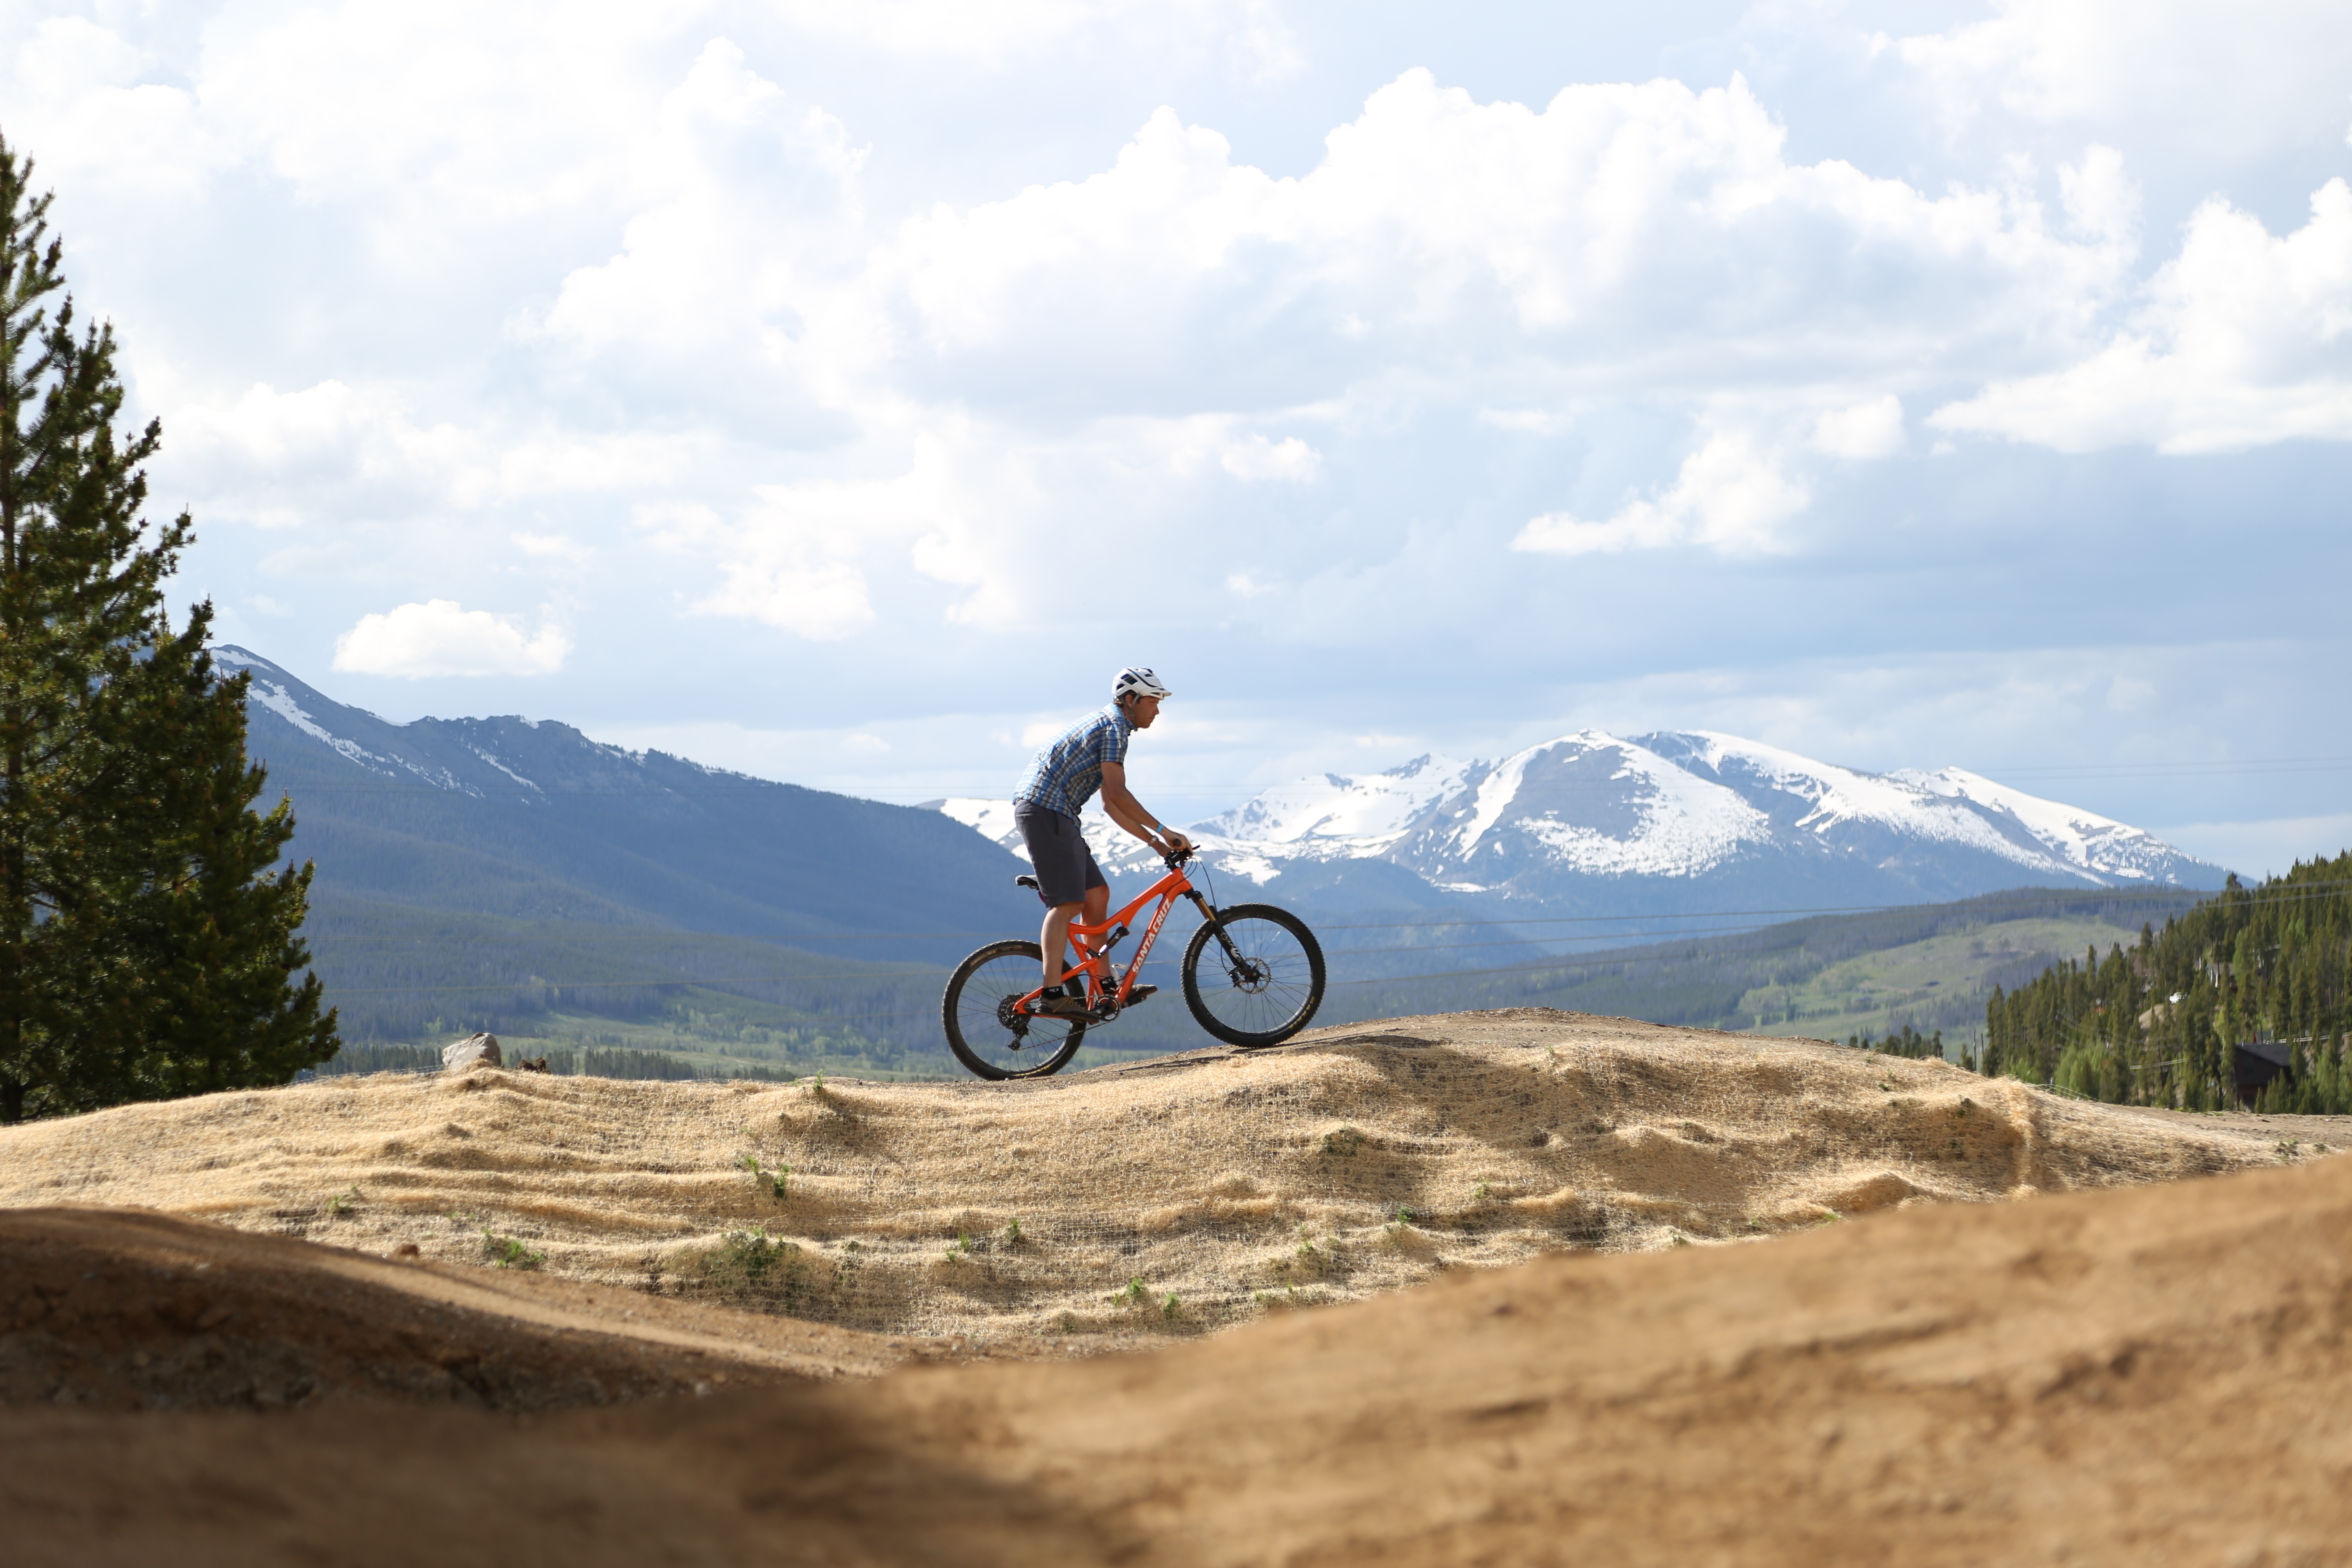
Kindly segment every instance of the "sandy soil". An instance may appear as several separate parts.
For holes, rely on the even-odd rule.
[[[1636,1251],[1775,1235],[1887,1206],[2140,1183],[2270,1164],[2341,1134],[2277,1120],[2189,1117],[2069,1102],[2021,1086],[1836,1047],[1522,1009],[1321,1030],[1273,1053],[1210,1052],[1023,1085],[843,1083],[784,1086],[634,1083],[484,1070],[458,1079],[386,1076],[150,1105],[0,1132],[0,1208],[67,1204],[142,1207],[385,1256],[411,1247],[423,1260],[476,1277],[495,1254],[553,1276],[902,1336],[956,1337],[1016,1352],[1045,1340],[1079,1352],[1194,1335],[1294,1306],[1363,1300],[1458,1268],[1502,1267],[1562,1250]]]
[[[121,1414],[20,1405],[0,1409],[0,1531],[13,1563],[2230,1563],[2268,1568],[2352,1563],[2352,1161],[2335,1158],[2206,1180],[1981,1205],[1920,1205],[1757,1246],[1701,1246],[1642,1256],[1556,1256],[1130,1356],[902,1368],[876,1380],[805,1381],[520,1417],[457,1407],[428,1388],[274,1413]],[[340,1270],[344,1254],[229,1240],[214,1275],[311,1251]],[[99,1228],[135,1218],[67,1216]]]
[[[2070,1103],[1933,1065],[1553,1014],[1482,1014],[1349,1030],[1252,1059],[1215,1054],[1025,1088],[832,1086],[828,1096],[481,1075],[461,1081],[376,1080],[125,1110],[0,1135],[0,1541],[14,1564],[1052,1563],[2110,1563],[2352,1564],[2352,1161],[2317,1156],[2352,1132],[2335,1120],[2186,1117]],[[904,1279],[876,1295],[721,1280],[695,1260],[761,1214],[791,1216],[803,1257],[902,1256]],[[982,1208],[954,1184],[1024,1176],[1023,1243],[948,1259],[940,1239]],[[1174,1315],[1102,1300],[1102,1252],[1196,1283]],[[727,1160],[775,1124],[774,1143],[808,1160],[780,1201]],[[479,1243],[530,1224],[546,1269],[498,1269]],[[899,1323],[881,1333],[776,1312],[781,1308]],[[1108,1331],[1051,1332],[1077,1300]]]

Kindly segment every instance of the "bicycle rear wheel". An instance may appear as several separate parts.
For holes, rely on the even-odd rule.
[[[1195,1019],[1214,1037],[1241,1047],[1277,1045],[1305,1028],[1318,1007],[1325,986],[1325,963],[1318,942],[1302,920],[1275,906],[1239,905],[1219,911],[1215,924],[1203,924],[1194,932],[1182,959],[1181,974],[1186,1002]]]
[[[1042,976],[1041,948],[1034,942],[1008,940],[988,945],[968,956],[952,974],[942,999],[942,1023],[952,1053],[975,1076],[991,1080],[1040,1077],[1055,1073],[1077,1053],[1087,1024],[1084,1017],[1030,1016],[1013,1010],[1019,999],[1038,988]]]

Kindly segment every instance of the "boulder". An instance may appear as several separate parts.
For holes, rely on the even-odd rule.
[[[453,1073],[465,1073],[479,1066],[500,1067],[502,1062],[499,1046],[495,1035],[478,1033],[446,1046],[443,1051],[444,1071]]]

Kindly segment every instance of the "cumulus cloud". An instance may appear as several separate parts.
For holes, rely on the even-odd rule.
[[[1948,123],[1967,124],[1996,108],[2044,123],[2162,121],[2181,135],[2242,151],[2256,151],[2308,137],[2340,113],[2343,61],[2352,49],[2352,16],[2344,7],[2299,0],[2245,0],[2223,8],[2191,0],[1992,0],[1990,16],[1937,33],[1903,38],[1895,49],[1933,91]]]
[[[1877,399],[1822,413],[1815,422],[1811,441],[1813,450],[1828,456],[1857,461],[1895,456],[1904,448],[1904,415],[1900,397],[1891,393]]]
[[[1244,440],[1228,447],[1221,456],[1221,465],[1227,472],[1245,481],[1268,480],[1304,482],[1316,479],[1322,462],[1321,455],[1295,436],[1276,443],[1255,434]]]
[[[625,492],[667,484],[709,457],[713,440],[701,431],[625,430],[602,434],[558,430],[500,432],[419,418],[403,390],[379,384],[356,387],[334,378],[289,393],[258,383],[233,399],[185,403],[171,415],[167,468],[173,478],[215,506],[265,526],[294,526],[312,512],[341,513],[360,499],[369,507],[430,506],[466,510],[551,495]]]
[[[51,178],[101,186],[112,193],[149,201],[184,201],[200,193],[218,172],[233,166],[246,152],[239,140],[203,116],[196,95],[182,86],[140,79],[152,65],[144,53],[119,34],[85,16],[70,16],[41,18],[14,45],[9,135],[18,147],[37,146],[40,171]]]
[[[1654,499],[1636,500],[1605,521],[1587,521],[1560,511],[1533,518],[1511,542],[1514,551],[1571,556],[1696,543],[1727,552],[1771,552],[1786,547],[1777,531],[1779,525],[1803,510],[1811,499],[1805,485],[1784,473],[1777,459],[1741,434],[1716,435],[1684,462],[1673,485]]]
[[[1222,40],[1250,80],[1273,80],[1290,74],[1300,64],[1295,37],[1269,0],[866,0],[849,6],[824,0],[777,0],[776,11],[806,30],[900,54],[945,57],[962,64],[995,65],[1063,43],[1077,34],[1108,35],[1147,48],[1174,41]]]
[[[708,375],[713,353],[748,355],[772,373],[790,370],[810,325],[811,305],[856,264],[863,233],[856,181],[865,157],[841,121],[817,105],[799,103],[748,66],[743,51],[728,39],[715,39],[702,49],[684,79],[661,100],[636,161],[639,183],[660,197],[628,218],[619,254],[567,275],[551,309],[522,328],[591,351],[625,346],[667,357],[688,357]]]
[[[1927,421],[1938,429],[1998,435],[2075,453],[2140,443],[2170,454],[2237,450],[2299,437],[2352,439],[2352,188],[2337,177],[2312,196],[2310,220],[2290,235],[2275,237],[2254,217],[2217,198],[2202,205],[2191,219],[2180,255],[2159,268],[2132,326],[2075,363],[2049,374],[1997,381],[1978,395],[1937,409]]]
[[[1787,344],[1786,363],[1904,364],[2022,333],[2065,331],[2120,279],[2133,252],[2114,232],[2060,232],[2039,205],[2004,191],[1955,188],[1937,197],[1833,160],[1805,165],[1784,158],[1784,133],[1743,80],[1698,91],[1675,81],[1567,88],[1539,111],[1514,102],[1482,103],[1416,69],[1370,95],[1360,116],[1329,133],[1325,158],[1306,175],[1280,180],[1234,160],[1223,136],[1160,110],[1102,174],[910,221],[874,265],[910,310],[921,351],[952,386],[982,375],[1002,390],[1048,371],[1102,397],[1162,402],[1172,384],[1212,405],[1244,395],[1328,399],[1364,371],[1368,352],[1387,366],[1444,365],[1450,381],[1529,357],[1564,384],[1695,385],[1774,379],[1768,345]]]
[[[388,612],[365,615],[336,641],[332,667],[337,670],[373,675],[414,678],[442,676],[530,676],[559,671],[573,645],[563,630],[544,621],[536,634],[527,634],[515,618],[465,609],[456,601],[436,599],[402,605]]]
[[[1955,537],[2031,536],[2049,584],[2098,576],[2097,515],[2055,452],[1989,453],[1965,437],[2186,453],[2314,437],[2239,471],[2282,506],[2330,491],[2345,421],[2341,213],[2281,219],[2271,203],[2342,147],[2342,10],[1997,4],[1935,37],[1840,53],[1852,8],[1763,7],[1740,25],[1770,75],[1591,83],[1527,77],[1537,16],[1449,32],[1448,71],[1361,77],[1361,60],[1425,58],[1422,21],[1282,10],[1262,0],[884,0],[852,5],[519,1],[494,8],[261,4],[193,13],[42,0],[0,13],[0,88],[11,135],[56,179],[82,299],[121,322],[138,403],[165,420],[158,501],[194,506],[205,540],[190,568],[225,605],[287,604],[289,647],[345,632],[347,668],[432,668],[446,643],[467,668],[551,669],[583,688],[647,643],[707,668],[750,656],[821,677],[789,683],[825,754],[878,725],[914,669],[1033,670],[1041,616],[1081,638],[1117,625],[1277,673],[1299,647],[1377,694],[1334,735],[1413,731],[1416,681],[1461,708],[1470,669],[1710,658],[1689,626],[1746,636],[1738,611],[1768,599],[1793,624],[1851,623],[1852,580],[1776,568],[1774,596],[1740,581],[1754,555],[1843,547],[1872,515],[1874,567],[1915,583]],[[564,585],[563,626],[628,626],[630,650],[478,613],[552,569]],[[2181,170],[2180,137],[2303,149],[2240,180]],[[1570,559],[1595,610],[1567,624],[1527,588],[1555,571],[1512,544]],[[1079,561],[1067,605],[1040,607],[1041,563]],[[1713,604],[1662,643],[1651,595]],[[1485,100],[1448,81],[1510,79],[1540,89],[1523,102]],[[1671,60],[1674,20],[1635,16],[1645,53]],[[1303,69],[1312,80],[1276,100],[1239,84]],[[1963,456],[1908,458],[1920,421]],[[2002,604],[2042,626],[2053,608],[2021,586]],[[1949,112],[1920,131],[1923,80]],[[1397,626],[1453,626],[1441,649]]]
[[[726,584],[694,605],[698,614],[749,617],[818,643],[842,640],[867,628],[876,620],[864,576],[855,565],[841,561],[772,562],[728,562],[724,566]]]

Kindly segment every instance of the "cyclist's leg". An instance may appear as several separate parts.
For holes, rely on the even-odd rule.
[[[1040,935],[1043,982],[1050,987],[1063,980],[1069,923],[1083,912],[1093,921],[1100,921],[1108,910],[1108,889],[1076,818],[1025,801],[1016,805],[1014,816],[1037,879],[1041,900],[1047,907]]]
[[[1068,928],[1083,910],[1084,903],[1069,903],[1051,907],[1045,916],[1040,936],[1044,984],[1050,988],[1059,984],[1064,977]]]
[[[1108,913],[1109,893],[1106,883],[1097,881],[1087,888],[1082,902],[1059,905],[1048,910],[1039,940],[1044,955],[1044,983],[1050,987],[1059,983],[1064,976],[1069,926],[1083,913],[1083,924],[1101,924]]]

